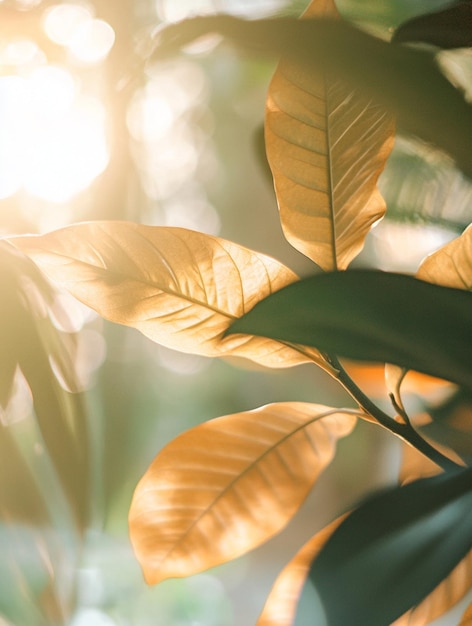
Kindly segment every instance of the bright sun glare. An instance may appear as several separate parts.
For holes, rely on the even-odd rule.
[[[47,61],[44,53],[33,39],[17,37],[0,42],[0,134],[2,138],[0,145],[0,199],[8,198],[21,190],[47,201],[60,203],[65,202],[84,189],[105,169],[109,158],[105,110],[103,104],[97,96],[87,92],[87,85],[82,83],[76,69],[100,63],[106,58],[114,43],[114,31],[108,23],[95,18],[92,11],[82,4],[58,4],[47,9],[38,25],[50,41],[63,47],[64,64],[52,64]]]

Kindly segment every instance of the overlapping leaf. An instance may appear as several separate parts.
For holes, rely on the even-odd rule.
[[[368,270],[355,270],[346,272],[332,272],[301,280],[282,289],[259,303],[246,315],[232,324],[229,332],[248,332],[284,341],[299,342],[346,358],[391,363],[452,381],[472,390],[472,366],[470,358],[470,347],[472,339],[472,322],[470,317],[472,294],[466,291],[434,285],[406,275]]]
[[[456,566],[472,548],[472,470],[468,469],[420,480],[373,497],[348,517],[331,536],[313,563],[310,574],[324,607],[330,626],[375,624],[379,626],[387,626],[428,595]]]
[[[377,181],[393,145],[394,123],[391,115],[323,67],[322,63],[315,65],[298,63],[288,58],[282,58],[270,84],[266,103],[265,134],[267,157],[272,170],[283,230],[289,242],[325,270],[344,269],[363,247],[365,237],[373,224],[383,216],[386,206],[377,186]],[[315,0],[304,14],[305,18],[338,16],[333,0]]]
[[[320,531],[305,544],[281,572],[277,578],[268,597],[262,612],[255,626],[292,626],[294,620],[298,602],[303,586],[308,575],[311,563],[322,547],[343,519],[336,520]]]
[[[469,552],[466,556],[440,584],[420,604],[405,615],[394,622],[393,626],[422,626],[429,624],[455,606],[469,591],[471,587],[472,573],[472,552]]]
[[[130,511],[130,537],[147,582],[153,584],[166,578],[187,576],[237,557],[261,544],[283,528],[299,508],[319,474],[333,458],[337,438],[348,435],[356,421],[351,412],[305,403],[294,402],[269,405],[258,410],[226,416],[209,421],[178,436],[161,451],[137,486]]]
[[[470,589],[472,577],[472,552],[469,552],[466,556],[442,582],[418,605],[394,622],[393,626],[423,626],[430,623],[453,607]],[[409,445],[403,444],[403,461],[399,478],[400,484],[421,478],[437,475],[440,471],[437,465]]]
[[[180,228],[143,226],[139,224],[109,221],[77,224],[42,236],[18,237],[11,241],[32,259],[50,278],[107,319],[136,328],[153,340],[167,347],[206,356],[243,356],[269,367],[286,367],[311,360],[324,361],[317,351],[287,346],[273,341],[247,336],[223,338],[223,334],[233,320],[247,312],[260,300],[298,278],[293,272],[275,260],[223,239]]]
[[[459,289],[472,290],[472,224],[464,231],[462,235],[447,244],[434,253],[428,256],[422,263],[417,273],[417,277],[428,282]]]

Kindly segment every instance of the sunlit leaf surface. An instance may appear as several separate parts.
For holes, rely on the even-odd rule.
[[[373,497],[350,515],[331,536],[312,565],[310,576],[320,596],[330,626],[363,626],[367,624],[388,625],[428,595],[456,566],[472,548],[472,470],[468,469],[416,481],[404,487],[398,487]]]
[[[261,544],[283,528],[299,508],[319,474],[333,458],[337,438],[349,434],[357,420],[350,412],[313,404],[293,402],[268,405],[258,410],[225,416],[209,421],[178,436],[161,451],[137,486],[130,511],[130,537],[148,583],[153,584],[167,578],[191,575],[239,556]]]
[[[230,331],[258,334],[275,339],[300,343],[351,359],[391,363],[451,381],[472,389],[472,366],[470,358],[470,347],[472,339],[472,321],[470,315],[472,296],[469,292],[431,284],[406,275],[369,270],[354,270],[346,272],[332,272],[301,280],[282,289],[258,304],[246,315],[232,324]]]
[[[321,355],[313,350],[292,348],[269,340],[247,336],[223,338],[223,334],[234,320],[248,311],[260,300],[298,278],[293,272],[272,258],[219,238],[180,228],[143,226],[135,223],[98,221],[74,225],[42,236],[20,237],[10,240],[32,259],[54,281],[108,320],[136,328],[153,340],[169,348],[206,356],[242,356],[269,367],[285,367],[312,360],[322,361]]]
[[[312,562],[318,552],[340,523],[342,519],[338,519],[319,532],[306,543],[282,571],[276,580],[268,597],[262,612],[255,626],[291,626],[294,622],[298,601]]]
[[[391,115],[323,67],[322,62],[318,66],[297,63],[284,57],[279,64],[270,85],[266,104],[265,133],[267,155],[273,174],[283,230],[290,243],[326,270],[344,269],[363,247],[364,240],[371,226],[383,216],[386,206],[377,186],[377,181],[393,145],[394,125]],[[337,17],[337,12],[332,0],[314,0],[303,17]]]
[[[437,251],[426,258],[421,265],[417,273],[417,277],[423,280],[440,285],[461,289],[472,290],[472,226],[469,226],[460,237],[455,239]]]

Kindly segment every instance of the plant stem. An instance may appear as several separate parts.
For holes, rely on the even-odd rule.
[[[328,359],[333,366],[337,371],[335,377],[345,389],[364,411],[382,426],[405,441],[446,471],[457,470],[461,466],[440,452],[419,435],[409,421],[405,422],[398,422],[378,407],[357,385],[354,381],[347,373],[336,356],[329,355]]]

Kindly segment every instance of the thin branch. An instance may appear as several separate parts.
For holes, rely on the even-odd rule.
[[[412,446],[440,467],[446,471],[456,470],[461,467],[434,447],[421,437],[408,420],[404,422],[397,421],[382,410],[362,391],[347,373],[339,361],[337,357],[329,355],[329,360],[337,372],[335,377],[344,388],[365,412],[383,427],[399,437]]]

